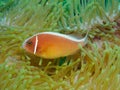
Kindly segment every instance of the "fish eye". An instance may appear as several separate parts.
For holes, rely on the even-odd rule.
[[[28,41],[26,42],[28,45],[32,45],[33,44],[32,41]]]

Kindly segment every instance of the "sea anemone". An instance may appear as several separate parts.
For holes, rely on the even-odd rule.
[[[120,74],[119,76],[120,70],[120,39],[119,41],[120,35],[120,29],[119,0],[59,0],[35,0],[37,1],[31,0],[1,0],[0,3],[0,90],[24,90],[22,89],[30,90],[52,90],[50,89],[57,90],[97,90],[120,90]],[[21,46],[24,40],[30,36],[35,34],[35,33],[47,31],[57,32],[67,34],[78,34],[78,36],[84,36],[89,29],[88,41],[86,46],[84,47],[79,46],[80,50],[76,54],[51,60],[47,59],[40,58],[26,52],[25,52]]]

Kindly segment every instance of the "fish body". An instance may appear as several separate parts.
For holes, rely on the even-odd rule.
[[[82,39],[79,40],[75,38],[68,35],[58,33],[52,32],[42,32],[44,33],[39,33],[25,40],[23,44],[23,47],[26,51],[36,55],[37,56],[48,59],[52,59],[66,56],[71,55],[78,51],[79,49],[79,44],[83,46],[85,45],[85,43],[86,37]]]

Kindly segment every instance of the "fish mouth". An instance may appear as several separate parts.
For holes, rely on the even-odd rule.
[[[23,42],[21,47],[24,49],[25,47],[26,41]]]
[[[32,37],[25,39],[24,42],[23,42],[21,47],[24,49],[26,45],[26,42]]]
[[[22,47],[24,49],[25,49],[26,43],[29,39],[26,39],[22,44],[21,48]]]

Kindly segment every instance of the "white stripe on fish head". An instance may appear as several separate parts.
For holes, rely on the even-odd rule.
[[[35,43],[34,50],[34,54],[35,54],[37,49],[38,43],[38,36],[36,34],[35,38],[36,36]]]

